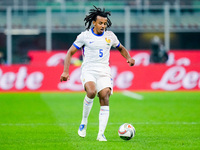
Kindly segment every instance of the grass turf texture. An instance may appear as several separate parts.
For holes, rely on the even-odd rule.
[[[160,149],[164,150],[175,149],[200,149],[200,92],[142,92],[138,94],[143,96],[144,100],[137,100],[128,97],[120,93],[114,93],[110,99],[110,116],[107,128],[106,127],[105,135],[108,141],[106,142],[102,142],[96,141],[98,130],[99,103],[96,97],[90,114],[86,138],[80,138],[77,133],[79,125],[81,121],[82,113],[82,108],[84,93],[6,93],[0,94],[0,149],[6,150],[7,149],[18,149],[22,150],[33,149],[56,149],[79,150],[90,150],[111,149],[115,150],[130,149],[146,149],[151,150]],[[127,122],[132,124],[136,129],[136,134],[134,138],[129,141],[124,141],[120,139],[117,132],[120,125]]]

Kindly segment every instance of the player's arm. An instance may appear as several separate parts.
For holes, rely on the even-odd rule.
[[[117,48],[120,52],[123,57],[127,60],[127,64],[128,62],[130,66],[134,66],[135,62],[135,60],[131,57],[129,53],[126,49],[121,43],[118,48],[117,46]]]
[[[69,74],[69,68],[71,61],[71,57],[75,54],[78,49],[73,45],[69,48],[69,49],[66,55],[64,62],[64,69],[62,74],[60,78],[61,83],[62,81],[66,81],[70,79]]]

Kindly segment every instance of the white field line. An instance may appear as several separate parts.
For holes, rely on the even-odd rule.
[[[126,90],[121,93],[124,95],[130,97],[134,99],[141,100],[143,100],[143,96],[135,93],[133,92],[131,92]]]
[[[67,126],[71,125],[69,126],[75,125],[79,126],[81,124],[77,123],[0,123],[0,126]],[[134,123],[130,123],[133,125],[137,124],[140,125],[199,125],[200,123],[200,122],[138,122]],[[108,125],[121,125],[124,123],[108,123]],[[98,123],[88,123],[88,125],[94,125],[98,126],[100,124]]]

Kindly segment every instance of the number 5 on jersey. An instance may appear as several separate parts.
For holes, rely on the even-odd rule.
[[[103,49],[99,49],[99,57],[103,57]]]

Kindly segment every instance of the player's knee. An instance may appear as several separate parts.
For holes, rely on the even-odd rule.
[[[92,99],[95,97],[97,92],[95,91],[97,90],[91,90],[87,91],[87,96]]]
[[[104,92],[104,97],[108,97],[109,98],[111,94],[111,89],[110,88],[106,88]]]
[[[101,98],[102,99],[109,99],[109,98],[111,94],[111,89],[110,88],[106,88],[102,90],[99,94],[99,95]]]

